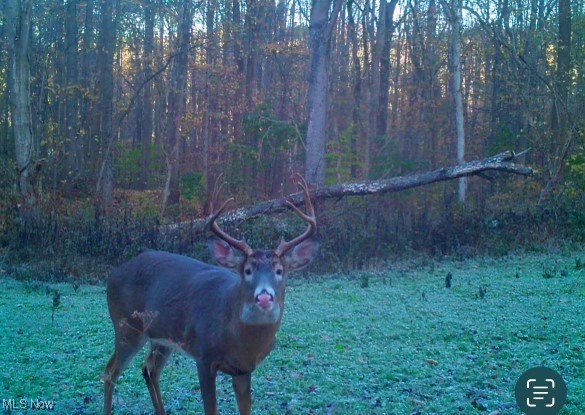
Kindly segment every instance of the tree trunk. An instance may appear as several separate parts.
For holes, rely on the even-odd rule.
[[[163,214],[171,207],[175,208],[174,214],[178,214],[178,207],[180,199],[180,136],[182,120],[185,113],[189,50],[189,45],[191,37],[192,11],[190,0],[183,0],[179,19],[179,26],[177,39],[179,52],[175,58],[171,73],[166,134],[166,148],[167,178],[163,194]]]
[[[77,0],[69,0],[66,6],[65,37],[65,80],[68,92],[66,96],[64,129],[65,133],[67,153],[66,174],[71,189],[72,182],[77,182],[83,166],[83,154],[82,147],[79,135],[79,123],[78,112],[79,106],[78,45]]]
[[[99,107],[101,117],[99,135],[101,142],[101,153],[102,161],[96,185],[96,201],[98,210],[103,213],[107,213],[112,205],[114,184],[113,159],[113,145],[115,134],[113,123],[114,73],[114,58],[116,47],[117,17],[115,12],[118,8],[118,1],[101,0],[101,22],[98,43],[98,49],[97,62],[100,94]]]
[[[378,110],[376,116],[376,136],[386,136],[388,132],[388,127],[387,127],[389,104],[390,74],[390,54],[392,43],[392,35],[394,31],[394,27],[393,16],[398,0],[390,0],[385,6],[384,14],[380,16],[380,22],[385,21],[379,30],[383,30],[383,45],[381,49],[380,64],[380,83],[379,81],[380,88],[378,92]],[[387,0],[381,0],[384,2]]]
[[[381,82],[380,69],[383,54],[385,47],[386,17],[386,9],[388,4],[385,0],[381,0],[379,6],[378,23],[376,33],[372,37],[372,41],[371,78],[369,96],[369,128],[368,135],[373,139],[378,137],[377,129],[380,99],[379,100]],[[375,19],[372,12],[372,29],[369,31],[374,32],[374,23]],[[366,170],[365,180],[370,175]]]
[[[5,26],[10,63],[10,88],[11,110],[16,162],[18,170],[18,187],[22,201],[20,209],[22,217],[35,217],[39,212],[38,181],[42,163],[33,162],[38,153],[33,136],[30,100],[30,70],[28,58],[30,43],[32,7],[32,0],[7,0],[5,7],[6,18]]]
[[[490,139],[492,143],[497,142],[499,125],[501,121],[503,113],[502,107],[503,73],[505,66],[505,60],[502,42],[507,27],[506,25],[509,19],[509,0],[502,0],[497,10],[498,15],[494,25],[493,44],[494,53],[491,74],[491,102],[490,125]]]
[[[247,9],[245,17],[246,49],[245,80],[245,97],[246,109],[249,111],[253,110],[254,106],[254,92],[256,89],[256,80],[257,74],[256,70],[259,50],[258,50],[259,13],[260,6],[259,3],[262,0],[247,0]]]
[[[210,150],[219,141],[218,120],[218,96],[216,76],[214,72],[217,49],[217,35],[215,25],[215,19],[217,7],[217,0],[210,0],[207,2],[206,19],[206,34],[207,44],[205,50],[205,84],[203,93],[207,108],[205,112],[205,119],[203,127],[203,173],[206,180],[205,183],[207,189],[211,184],[211,178],[209,162]],[[235,43],[239,42],[238,38]]]
[[[326,165],[325,154],[327,138],[328,80],[328,71],[331,46],[331,36],[341,5],[341,0],[312,0],[310,23],[310,38],[311,62],[309,78],[308,115],[306,158],[306,180],[310,183],[320,185],[324,184],[325,180]],[[330,17],[329,10],[333,2],[334,9]]]
[[[449,5],[445,0],[441,2],[448,20],[451,26],[451,50],[452,72],[452,93],[454,98],[455,108],[455,117],[457,140],[457,163],[460,164],[464,163],[465,157],[465,142],[463,101],[462,86],[461,63],[461,19],[462,7],[461,0],[451,0]],[[465,204],[466,199],[467,177],[461,177],[458,182],[458,201]]]
[[[144,87],[140,112],[141,116],[139,121],[140,125],[140,144],[142,148],[141,179],[141,185],[143,189],[147,189],[149,185],[150,150],[152,144],[153,122],[153,102],[152,91],[153,89],[151,79],[153,72],[154,31],[154,23],[155,17],[154,4],[151,0],[147,0],[144,5],[145,27],[143,51],[144,51],[143,60],[143,74],[142,81],[145,82]]]
[[[348,25],[348,29],[351,45],[352,79],[353,104],[352,107],[352,122],[357,130],[355,134],[352,134],[350,145],[350,149],[352,156],[350,171],[352,179],[356,179],[358,175],[359,162],[357,158],[358,152],[357,137],[363,137],[362,104],[362,76],[361,61],[359,55],[359,44],[353,7],[355,1],[351,0],[347,2]]]
[[[97,111],[93,111],[94,104],[90,97],[94,91],[94,79],[96,76],[96,52],[93,46],[95,39],[95,31],[94,0],[86,0],[85,5],[85,11],[83,41],[80,74],[80,82],[83,93],[80,104],[80,138],[82,150],[80,178],[85,183],[90,180],[90,173],[95,171],[97,150],[97,141],[95,136],[97,129]]]
[[[571,27],[572,21],[571,4],[571,0],[559,0],[559,5],[557,63],[556,87],[553,91],[553,105],[551,126],[552,134],[552,140],[551,147],[554,158],[555,165],[551,170],[551,176],[545,187],[542,191],[539,197],[539,204],[543,203],[551,195],[562,178],[565,162],[568,156],[573,136],[569,130],[569,117],[568,100],[572,66],[571,59]]]

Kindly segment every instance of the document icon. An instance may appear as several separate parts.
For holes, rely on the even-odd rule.
[[[544,385],[540,385],[538,379],[531,378],[527,380],[526,387],[529,392],[530,390],[531,396],[527,396],[527,405],[530,407],[536,407],[539,405],[547,407],[554,407],[555,403],[555,398],[550,391],[555,389],[555,380],[550,378],[544,379],[545,383]]]
[[[527,415],[553,415],[557,414],[566,402],[567,396],[567,389],[564,381],[560,374],[553,370],[545,367],[537,367],[529,370],[524,373],[517,382],[515,390],[517,403],[520,409]]]

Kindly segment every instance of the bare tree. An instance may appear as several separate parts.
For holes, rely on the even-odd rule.
[[[190,0],[183,0],[181,7],[177,40],[178,52],[174,60],[171,74],[166,135],[166,151],[167,175],[163,195],[163,212],[170,206],[178,206],[180,195],[179,181],[180,177],[180,130],[186,106],[186,94],[189,44],[191,39],[192,9]]]
[[[389,105],[390,75],[390,53],[392,45],[392,36],[394,31],[395,25],[393,18],[396,8],[398,0],[389,0],[391,1],[382,0],[380,7],[379,28],[379,40],[382,44],[380,47],[381,54],[379,60],[380,64],[379,75],[380,79],[379,83],[378,98],[378,104],[376,118],[376,135],[381,136],[387,134],[387,124]]]
[[[347,27],[351,49],[352,84],[352,95],[353,101],[352,112],[352,122],[357,130],[357,135],[362,137],[364,128],[362,110],[362,64],[360,59],[358,33],[354,15],[354,10],[355,0],[349,0],[347,3],[347,18],[348,20]],[[356,137],[352,136],[350,145],[353,155],[351,163],[351,179],[357,178],[358,166],[358,160],[357,158],[358,148]]]
[[[137,133],[142,149],[141,184],[143,188],[148,188],[149,179],[150,151],[152,142],[153,126],[153,91],[152,82],[149,81],[153,75],[154,28],[155,14],[156,16],[155,3],[151,0],[144,1],[144,19],[145,29],[143,47],[143,67],[141,79],[144,85],[141,99],[137,101],[137,111],[138,115],[137,126]]]
[[[65,121],[62,129],[66,138],[67,158],[66,168],[67,166],[66,176],[70,179],[77,180],[83,167],[83,155],[80,137],[79,136],[79,119],[78,115],[79,107],[79,90],[78,86],[79,78],[79,72],[77,63],[79,58],[78,49],[78,24],[77,20],[78,0],[72,0],[67,2],[66,9],[65,32],[65,81],[67,88],[65,108]]]
[[[552,135],[552,139],[551,148],[554,149],[553,154],[556,154],[555,161],[555,165],[551,170],[551,177],[542,191],[539,197],[539,203],[545,201],[554,191],[561,178],[565,164],[566,158],[568,157],[572,139],[572,134],[569,128],[569,118],[568,101],[572,67],[571,56],[571,28],[572,24],[571,0],[560,0],[559,3],[557,62],[556,81],[556,86],[553,90],[553,105],[551,125]]]
[[[97,52],[97,62],[99,82],[99,102],[100,120],[99,131],[101,142],[102,161],[96,184],[96,203],[100,210],[108,211],[112,204],[113,200],[114,177],[113,164],[113,143],[115,136],[113,121],[114,77],[114,59],[116,48],[116,38],[118,18],[117,14],[119,5],[118,1],[102,0],[100,5],[101,17],[100,29]]]
[[[325,180],[325,154],[327,138],[327,116],[328,88],[329,82],[328,71],[331,46],[331,36],[342,4],[342,0],[313,0],[311,9],[310,22],[310,32],[311,62],[309,78],[308,117],[308,123],[306,157],[306,178],[309,183],[322,185]]]
[[[461,0],[450,0],[448,4],[446,0],[440,0],[445,14],[451,26],[451,54],[452,76],[452,92],[455,104],[455,115],[457,138],[457,163],[462,164],[465,160],[465,140],[464,119],[461,66],[461,30],[462,8]],[[458,181],[459,186],[458,191],[458,198],[461,203],[465,203],[467,187],[467,177],[461,177]]]
[[[93,179],[90,174],[95,166],[97,152],[97,141],[94,136],[97,129],[97,111],[92,111],[93,105],[89,91],[92,91],[94,80],[96,61],[96,51],[93,46],[95,41],[95,22],[96,18],[95,13],[95,0],[85,0],[85,12],[82,37],[80,79],[80,87],[83,92],[80,101],[80,129],[79,133],[81,144],[83,148],[80,164],[83,165],[83,169],[80,173],[80,179],[86,182]]]
[[[32,0],[7,0],[5,7],[6,18],[5,27],[10,62],[9,81],[12,123],[14,135],[15,153],[18,172],[18,186],[22,200],[21,213],[25,216],[34,216],[38,211],[39,204],[37,186],[42,163],[35,161],[38,151],[38,144],[34,141],[31,114],[30,91],[30,70],[28,56],[30,44],[32,8]]]

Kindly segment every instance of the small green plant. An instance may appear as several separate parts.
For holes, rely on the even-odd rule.
[[[52,325],[54,325],[54,318],[56,310],[60,307],[61,303],[61,295],[59,291],[55,289],[54,291],[53,289],[52,304],[52,315],[51,317]]]
[[[581,258],[577,257],[575,260],[575,270],[578,271],[584,269],[585,269],[585,260],[584,262]]]
[[[452,279],[453,277],[451,272],[448,272],[445,278],[445,288],[451,288],[452,284]]]
[[[369,280],[370,278],[369,274],[365,273],[363,273],[360,278],[360,287],[363,288],[368,288],[370,283]]]
[[[483,286],[480,286],[478,292],[478,298],[480,299],[484,299],[487,292],[487,287]]]
[[[555,268],[548,267],[544,266],[546,267],[543,267],[543,277],[546,279],[550,279],[556,276],[556,272],[557,273]]]
[[[204,181],[205,177],[201,173],[195,172],[187,172],[181,176],[180,181],[181,190],[182,196],[191,201],[196,200],[200,200],[204,197],[205,191]]]
[[[24,281],[22,286],[27,294],[41,292],[44,287],[45,289],[45,285],[38,281],[36,280],[28,279]]]

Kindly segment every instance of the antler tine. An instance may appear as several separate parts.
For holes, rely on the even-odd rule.
[[[308,186],[305,180],[301,174],[297,173],[296,176],[298,180],[298,185],[302,190],[304,194],[306,209],[306,213],[302,211],[289,200],[285,201],[308,225],[304,233],[288,242],[283,240],[281,242],[275,251],[275,253],[279,256],[283,255],[291,249],[308,239],[316,232],[317,226],[315,213],[313,205],[311,201]]]
[[[253,249],[243,240],[239,240],[231,236],[220,228],[216,221],[226,207],[234,199],[232,196],[226,200],[216,212],[215,207],[217,204],[219,194],[225,183],[218,184],[223,174],[220,174],[216,180],[214,187],[210,209],[211,209],[211,214],[209,219],[211,231],[217,236],[233,247],[243,252],[247,255],[251,255],[253,253]]]
[[[229,202],[233,200],[233,198],[227,199],[222,205],[219,210],[215,211],[216,204],[218,200],[220,192],[225,184],[225,182],[220,182],[221,177],[222,179],[223,173],[220,173],[217,177],[215,181],[212,196],[210,207],[211,214],[210,220],[215,220],[221,213],[225,208]]]

